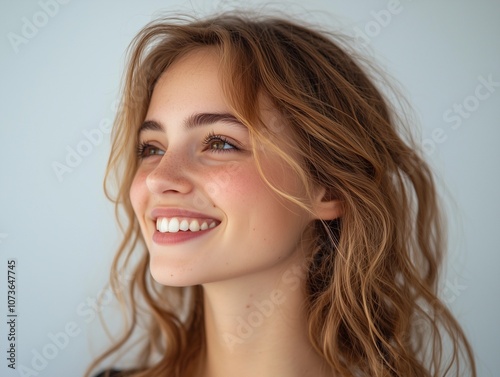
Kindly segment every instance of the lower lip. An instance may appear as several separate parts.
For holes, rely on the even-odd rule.
[[[152,238],[154,243],[162,245],[171,245],[180,243],[188,241],[205,235],[212,230],[216,228],[217,227],[211,228],[205,230],[201,230],[196,232],[186,231],[181,231],[174,233],[162,233],[157,230],[154,233]]]

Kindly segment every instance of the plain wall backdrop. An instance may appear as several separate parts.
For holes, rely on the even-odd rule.
[[[119,240],[112,207],[103,196],[102,183],[109,147],[109,126],[113,119],[127,45],[140,28],[163,11],[178,11],[203,14],[249,3],[226,1],[114,1],[44,0],[14,1],[0,0],[0,317],[0,376],[80,376],[91,360],[107,343],[96,316],[93,302],[106,283],[111,261]],[[306,5],[284,1],[274,3],[273,8],[285,9],[308,20],[357,37],[358,43],[371,51],[380,66],[397,79],[414,108],[421,125],[421,141],[428,157],[446,188],[441,191],[450,215],[450,253],[441,293],[465,329],[476,352],[480,376],[497,376],[500,370],[500,275],[498,271],[500,264],[500,60],[500,3],[496,1],[373,0],[369,2],[309,0]],[[16,362],[17,370],[8,369],[7,261],[16,258]],[[116,314],[111,301],[104,312],[108,318]]]

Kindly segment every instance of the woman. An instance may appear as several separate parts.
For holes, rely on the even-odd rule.
[[[147,327],[135,368],[119,373],[109,370],[99,375],[224,377],[229,376],[426,376],[459,375],[465,366],[475,376],[473,353],[458,323],[437,296],[438,274],[444,251],[439,208],[431,172],[408,134],[401,134],[403,124],[361,64],[327,34],[296,22],[245,14],[223,14],[200,20],[164,19],[148,24],[133,41],[123,94],[122,109],[116,120],[107,179],[116,178],[119,188],[114,201],[127,217],[124,240],[114,261],[111,283],[119,297],[129,305],[127,330],[121,339],[89,368],[88,376],[102,360],[121,350],[139,327]],[[123,296],[119,277],[134,270],[127,295]]]

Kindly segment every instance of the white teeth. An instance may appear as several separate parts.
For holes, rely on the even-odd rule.
[[[197,220],[193,220],[190,224],[189,226],[189,230],[193,232],[196,232],[200,230],[200,228],[199,224]]]
[[[163,218],[161,222],[159,231],[164,233],[168,231],[168,222],[167,218]]]
[[[168,231],[174,233],[179,231],[179,220],[176,218],[172,218],[169,223],[168,227]]]
[[[201,230],[205,230],[213,228],[217,226],[216,221],[212,219],[205,221],[200,224],[201,221],[194,219],[193,220],[185,219],[180,220],[176,217],[170,218],[162,217],[164,218],[157,218],[156,223],[156,228],[159,232],[164,233],[176,233],[180,231],[186,231],[197,232]]]
[[[183,231],[187,231],[189,228],[189,223],[186,219],[182,220],[180,224],[179,229]]]

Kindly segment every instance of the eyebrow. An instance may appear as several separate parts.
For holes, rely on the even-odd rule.
[[[231,124],[247,128],[243,123],[238,120],[235,116],[229,113],[197,113],[189,116],[184,122],[184,127],[189,130],[197,127],[202,126],[208,125],[220,122]],[[160,122],[152,120],[146,120],[140,127],[138,131],[138,135],[147,130],[158,131],[165,131],[164,125]]]

